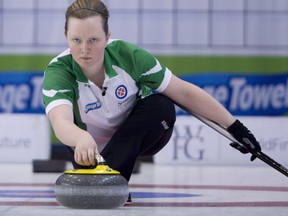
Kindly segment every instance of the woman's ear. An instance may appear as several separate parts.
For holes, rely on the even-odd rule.
[[[109,31],[106,37],[107,43],[109,39],[111,35],[111,34]]]

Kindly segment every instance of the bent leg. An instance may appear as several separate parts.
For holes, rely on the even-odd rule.
[[[114,134],[106,146],[102,151],[101,154],[104,158],[109,166],[114,169],[119,171],[127,180],[129,180],[135,163],[138,156],[150,156],[154,155],[166,145],[172,134],[174,124],[176,120],[175,108],[173,102],[165,96],[160,94],[155,94],[141,100],[137,103],[125,121]]]

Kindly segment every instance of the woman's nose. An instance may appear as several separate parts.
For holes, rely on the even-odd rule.
[[[90,53],[90,47],[88,43],[83,43],[81,47],[81,52],[84,53]]]

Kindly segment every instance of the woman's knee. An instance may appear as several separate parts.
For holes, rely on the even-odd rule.
[[[170,123],[174,124],[174,123],[176,120],[176,115],[175,106],[172,100],[169,98],[161,94],[154,94],[142,100],[146,100],[144,102],[147,106],[149,110],[149,115],[154,118],[158,119],[159,118],[164,119]]]

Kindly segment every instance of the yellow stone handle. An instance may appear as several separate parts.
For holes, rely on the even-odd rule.
[[[97,161],[97,166],[93,169],[81,169],[67,170],[66,169],[65,174],[120,174],[120,172],[115,170],[114,170],[107,165],[105,160],[104,159],[101,155],[96,155],[95,157]]]

